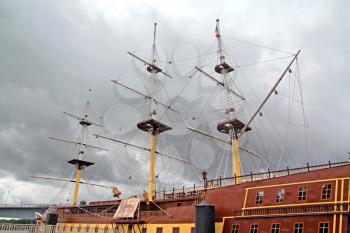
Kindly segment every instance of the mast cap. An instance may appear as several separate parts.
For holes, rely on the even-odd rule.
[[[227,134],[229,134],[231,130],[235,130],[233,131],[238,132],[246,125],[244,123],[237,119],[233,119],[226,121],[222,122],[217,125],[217,130],[222,133]],[[246,127],[248,128],[244,131],[250,131],[251,129],[250,127]]]
[[[140,129],[147,132],[152,132],[152,134],[157,135],[165,131],[169,130],[173,129],[172,128],[160,122],[153,119],[149,119],[138,123],[137,126]]]

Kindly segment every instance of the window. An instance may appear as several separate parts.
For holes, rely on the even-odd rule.
[[[66,229],[66,225],[63,226],[63,231],[67,230]]]
[[[179,233],[180,231],[181,230],[177,227],[174,227],[173,229],[173,233]]]
[[[90,225],[86,226],[85,231],[88,232],[89,232],[89,226]]]
[[[88,207],[87,212],[91,213],[95,213],[96,212],[96,208],[89,208]]]
[[[97,213],[101,213],[104,212],[105,208],[97,208]]]
[[[104,233],[108,233],[109,226],[107,225],[105,225],[104,232]]]
[[[265,192],[261,191],[257,193],[256,198],[256,204],[262,204],[263,200],[264,193]]]
[[[128,233],[132,233],[133,227],[132,225],[128,225]]]
[[[70,227],[70,232],[74,231],[73,230],[73,226]]]
[[[99,226],[95,226],[95,233],[98,233],[99,228],[97,227]]]
[[[140,233],[146,233],[147,232],[147,228],[143,227],[142,230],[142,232]]]
[[[163,229],[162,227],[157,227],[156,229],[156,233],[162,233]]]
[[[252,224],[250,228],[250,233],[258,233],[258,224]]]
[[[279,233],[280,228],[280,224],[273,223],[271,226],[271,233]]]
[[[319,233],[328,233],[329,231],[329,223],[327,222],[321,222],[319,225]]]
[[[233,224],[232,227],[232,233],[238,233],[239,231],[239,225],[237,224]]]
[[[298,192],[298,201],[305,201],[307,197],[307,186],[301,186],[303,187],[299,187]]]
[[[191,227],[191,233],[195,233],[195,227]]]
[[[282,203],[284,200],[285,193],[285,189],[279,189],[277,190],[276,201],[278,203]]]
[[[115,207],[108,209],[108,213],[115,213],[117,209],[118,208]]]
[[[322,186],[322,199],[329,199],[331,195],[331,184],[326,184]]]
[[[81,226],[79,225],[77,229],[78,232],[82,231],[81,230]]]
[[[293,233],[303,233],[303,223],[296,223],[295,222],[294,227]]]

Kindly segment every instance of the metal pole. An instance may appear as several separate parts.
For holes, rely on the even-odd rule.
[[[10,191],[11,190],[7,190],[7,195],[6,199],[5,206],[7,206],[8,199]]]

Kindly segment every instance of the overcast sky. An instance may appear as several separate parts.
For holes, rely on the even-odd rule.
[[[160,181],[178,185],[201,181],[198,176],[203,169],[209,170],[210,177],[229,174],[227,166],[227,148],[217,143],[207,142],[201,137],[188,134],[185,128],[187,124],[214,132],[217,115],[211,115],[201,118],[199,113],[217,89],[209,82],[199,82],[202,78],[198,74],[189,79],[195,65],[203,65],[209,57],[181,60],[215,51],[215,19],[220,18],[224,42],[234,64],[241,65],[286,56],[286,54],[234,41],[233,38],[293,53],[301,49],[299,64],[305,112],[308,124],[307,137],[308,152],[300,148],[305,148],[304,127],[297,129],[285,126],[285,110],[292,106],[279,95],[272,97],[259,120],[266,128],[276,127],[278,132],[271,131],[272,136],[280,148],[274,149],[274,142],[266,143],[264,134],[269,132],[256,124],[256,131],[261,133],[262,137],[252,136],[242,143],[260,152],[267,158],[261,162],[254,160],[254,167],[250,166],[252,159],[242,158],[243,172],[255,169],[277,168],[281,165],[300,165],[306,162],[344,161],[348,159],[350,123],[350,83],[349,78],[350,44],[350,4],[346,1],[149,1],[4,1],[0,2],[0,193],[0,203],[33,203],[64,202],[70,199],[73,185],[30,179],[31,174],[70,179],[74,176],[73,169],[66,161],[75,157],[75,151],[71,146],[48,140],[48,136],[75,139],[79,133],[79,126],[75,120],[65,116],[60,112],[67,111],[78,115],[83,111],[85,102],[89,99],[91,104],[91,118],[105,125],[103,129],[91,128],[91,132],[104,134],[147,146],[148,140],[147,134],[137,131],[135,124],[147,116],[147,107],[143,99],[112,84],[110,79],[115,79],[144,92],[147,74],[143,65],[133,61],[126,51],[133,51],[143,58],[148,58],[152,41],[153,23],[158,22],[157,42],[160,61],[178,61],[171,64],[159,63],[176,78],[172,80],[161,77],[163,101],[173,103],[183,113],[182,117],[165,114],[163,119],[175,129],[160,139],[159,149],[191,161],[194,165],[190,167],[181,163],[159,159],[157,169]],[[89,143],[107,147],[111,152],[92,151],[87,158],[98,164],[83,173],[85,180],[103,183],[120,185],[125,196],[133,192],[139,192],[146,188],[148,154],[134,151],[90,137]],[[240,91],[247,91],[246,98],[251,101],[250,109],[256,107],[291,58],[274,63],[241,68],[235,77]],[[82,187],[82,198],[89,199],[100,198],[111,199],[110,191]],[[294,65],[293,72],[279,89],[286,94],[289,87],[295,85],[295,99],[300,99],[296,79],[297,73]],[[292,107],[295,112],[295,124],[302,123],[300,102],[295,101]],[[278,136],[288,132],[289,138],[281,135],[283,143],[290,144],[289,149],[282,148]],[[206,110],[220,109],[214,100]],[[249,117],[253,111],[243,106],[247,111],[244,116]],[[184,135],[192,139],[184,141]],[[260,145],[251,145],[259,141]]]

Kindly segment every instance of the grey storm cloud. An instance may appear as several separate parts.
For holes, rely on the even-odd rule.
[[[288,102],[279,95],[273,96],[262,111],[263,115],[254,122],[253,131],[240,142],[265,155],[263,162],[242,154],[243,171],[301,165],[308,161],[312,163],[347,159],[350,124],[349,66],[350,56],[350,4],[346,1],[320,1],[316,2],[294,1],[153,1],[32,1],[0,1],[0,202],[19,203],[66,202],[72,191],[72,185],[58,182],[33,180],[30,175],[41,175],[71,179],[74,174],[73,168],[66,163],[76,152],[71,146],[48,140],[48,136],[71,139],[75,139],[80,130],[77,122],[63,115],[61,111],[70,111],[80,115],[88,98],[91,102],[93,119],[106,125],[103,129],[95,128],[90,131],[148,146],[148,135],[137,130],[136,123],[147,116],[148,106],[142,98],[118,87],[109,80],[116,79],[145,93],[147,85],[145,67],[130,58],[125,51],[133,51],[145,58],[149,58],[152,39],[153,22],[158,22],[157,41],[160,60],[173,62],[160,64],[176,78],[172,80],[161,77],[162,98],[184,114],[180,117],[173,113],[160,112],[161,117],[175,129],[159,138],[159,150],[191,161],[195,165],[189,166],[159,157],[157,161],[158,188],[168,188],[201,182],[200,177],[201,170],[208,169],[210,177],[229,175],[229,148],[187,132],[186,123],[223,137],[215,132],[216,123],[221,116],[217,111],[220,101],[210,103],[206,109],[208,114],[202,117],[200,112],[218,88],[193,71],[193,66],[209,63],[206,56],[181,61],[182,58],[194,57],[211,52],[212,59],[216,48],[214,35],[215,19],[220,18],[224,41],[234,65],[242,65],[284,56],[284,54],[231,40],[235,38],[285,51],[294,52],[301,48],[299,64],[306,115],[309,127],[307,133],[308,155],[305,151],[304,128],[290,126],[287,131],[285,124]],[[110,149],[108,153],[90,150],[87,158],[97,164],[83,172],[83,178],[88,181],[122,186],[123,196],[146,189],[148,162],[148,154],[123,147],[91,136],[88,142]],[[246,113],[243,117],[246,121],[288,62],[289,58],[273,63],[267,63],[239,68],[234,76],[237,86],[251,102],[249,108],[242,106]],[[110,191],[87,187],[82,187],[82,197],[89,200],[111,198]],[[298,97],[298,84],[292,77],[281,84],[292,87]],[[302,112],[300,103],[296,102],[292,111]],[[286,94],[289,90],[284,87],[277,87],[279,92]],[[294,119],[300,124],[300,116]],[[289,144],[287,150],[282,143]],[[293,75],[297,72],[293,66]]]

